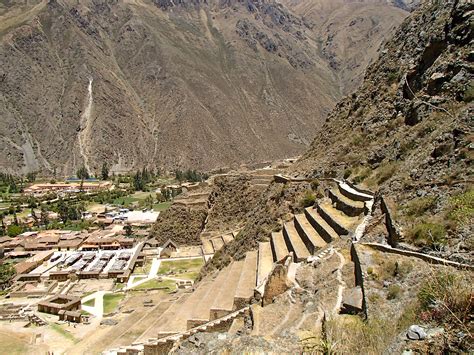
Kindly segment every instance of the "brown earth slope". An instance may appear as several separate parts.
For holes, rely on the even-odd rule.
[[[390,35],[392,26],[401,22],[408,12],[383,1],[369,12],[363,3],[352,5],[354,11],[328,12],[321,18],[307,19],[303,13],[273,2],[216,2],[182,1],[177,4],[166,1],[134,0],[115,2],[95,1],[45,0],[25,2],[13,1],[0,4],[0,147],[3,153],[0,159],[0,167],[13,172],[40,170],[47,172],[70,173],[83,164],[95,173],[106,159],[116,172],[142,166],[189,167],[204,169],[245,161],[250,162],[295,155],[305,150],[327,114],[340,97],[358,84],[361,71],[375,54],[377,44]],[[343,35],[352,20],[362,22],[353,38]],[[345,56],[346,49],[352,64],[333,64]]]

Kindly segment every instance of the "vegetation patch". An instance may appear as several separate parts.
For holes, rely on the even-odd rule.
[[[404,313],[398,318],[386,318],[375,317],[365,322],[358,316],[347,315],[338,317],[325,322],[321,336],[317,335],[303,339],[303,344],[305,351],[310,353],[335,354],[382,354],[397,335],[415,321],[416,315],[414,307],[411,305],[406,308]]]
[[[437,196],[426,196],[428,197],[423,197],[415,199],[409,202],[402,210],[403,214],[410,217],[419,217],[423,215],[429,211],[431,211],[436,207],[437,201]]]
[[[454,221],[458,225],[465,225],[471,222],[474,217],[474,189],[470,189],[469,191],[456,195],[451,198],[449,202],[449,210],[447,215],[448,219]]]
[[[143,283],[133,288],[135,290],[161,289],[166,292],[170,292],[175,290],[176,289],[176,285],[175,281],[171,280],[163,280],[153,279],[151,280]]]
[[[427,246],[436,248],[441,245],[443,245],[447,243],[446,236],[447,234],[444,225],[438,223],[432,222],[423,222],[415,225],[412,229],[407,232],[408,236],[411,240],[416,246]]]
[[[52,329],[61,335],[65,338],[75,343],[79,341],[70,333],[70,332],[66,330],[60,325],[53,323],[50,324],[51,329]]]
[[[460,328],[470,334],[468,327],[472,319],[472,315],[474,311],[474,289],[471,278],[467,275],[457,272],[444,271],[433,273],[431,276],[422,286],[418,295],[421,313],[420,314],[421,319],[425,321],[431,321],[447,326],[451,325],[455,328]]]
[[[388,288],[387,299],[390,300],[398,299],[402,293],[402,288],[397,284],[392,284],[391,286],[390,284]]]
[[[82,305],[92,307],[96,306],[95,305],[95,298],[93,298],[83,303]]]
[[[194,259],[177,260],[163,261],[161,263],[158,272],[159,275],[178,274],[182,275],[185,273],[191,273],[195,272],[198,273],[204,264],[204,260],[201,258],[196,258]]]
[[[307,191],[303,197],[303,198],[300,203],[300,205],[304,208],[310,207],[314,205],[316,201],[316,196],[313,192],[309,191]]]
[[[105,294],[103,297],[103,305],[104,311],[103,309],[104,314],[106,314],[114,312],[124,297],[124,295],[122,294]]]

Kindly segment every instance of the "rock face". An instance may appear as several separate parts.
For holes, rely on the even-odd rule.
[[[344,176],[391,197],[406,241],[425,248],[427,252],[435,252],[454,259],[468,261],[473,234],[472,225],[472,191],[469,187],[472,181],[473,93],[474,66],[472,56],[473,31],[472,26],[474,4],[457,1],[448,4],[424,3],[399,28],[392,39],[382,48],[380,59],[370,66],[360,89],[337,104],[309,150],[293,168],[295,173],[311,176]]]
[[[330,26],[328,21],[333,11],[326,11],[323,18],[308,16],[292,7],[271,1],[202,1],[195,0],[165,1],[48,1],[8,2],[0,7],[0,149],[0,168],[15,172],[40,171],[60,174],[73,172],[83,164],[94,174],[106,159],[114,172],[119,172],[145,166],[155,166],[205,169],[236,163],[258,161],[299,154],[304,151],[325,117],[343,93],[350,91],[360,82],[360,73],[376,54],[374,48],[392,33],[392,26],[401,22],[408,12],[385,1],[378,4],[376,13],[349,11],[339,16],[344,19]],[[344,69],[344,78],[338,76],[342,66],[340,53],[355,46],[360,47],[360,62]],[[340,34],[352,20],[367,23],[356,32],[362,37],[358,41],[346,40]],[[368,1],[355,3],[352,9],[376,6]],[[324,38],[323,46],[320,30],[322,23],[326,23]]]

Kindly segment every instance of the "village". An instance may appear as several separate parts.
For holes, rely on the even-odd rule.
[[[33,348],[71,353],[74,344],[80,342],[89,351],[87,337],[97,340],[91,346],[95,354],[105,350],[97,339],[110,329],[122,328],[125,321],[141,316],[140,321],[129,325],[132,330],[122,333],[116,345],[124,345],[139,338],[153,335],[159,325],[156,321],[164,310],[159,306],[182,296],[179,290],[191,291],[202,267],[221,249],[234,240],[239,230],[230,230],[220,235],[203,235],[200,245],[177,244],[174,240],[158,241],[150,233],[160,214],[173,204],[188,209],[199,208],[206,205],[213,179],[223,174],[219,171],[207,180],[194,181],[178,176],[160,177],[157,182],[149,178],[145,191],[129,188],[130,184],[122,178],[115,181],[90,179],[85,180],[67,179],[62,182],[37,182],[26,185],[17,197],[20,208],[4,207],[2,223],[4,235],[0,237],[0,255],[2,266],[11,268],[13,275],[9,281],[3,283],[0,298],[0,335],[3,343],[9,344],[8,334],[20,334],[21,341],[11,342],[11,346],[18,347],[18,352],[27,352]],[[272,181],[277,170],[266,168],[251,178],[252,185],[259,189],[265,188]],[[69,209],[79,207],[74,218],[68,218]],[[191,178],[194,173],[182,173]],[[36,206],[30,205],[33,197]]]
[[[171,240],[161,244],[149,237],[150,229],[156,221],[160,213],[168,208],[176,196],[207,183],[178,179],[172,176],[154,180],[149,177],[145,191],[131,189],[125,180],[67,179],[63,182],[47,181],[27,184],[18,194],[1,194],[10,200],[0,202],[3,234],[0,238],[0,262],[6,274],[2,280],[0,300],[0,333],[3,345],[9,346],[7,333],[16,332],[22,339],[13,346],[19,353],[35,347],[62,352],[87,334],[92,334],[100,327],[114,326],[118,319],[128,314],[126,308],[133,304],[132,308],[144,312],[177,289],[191,287],[202,266],[211,255],[206,255],[200,247],[179,247]],[[141,300],[140,294],[150,296],[145,300]],[[77,209],[74,216],[69,216],[70,211]]]

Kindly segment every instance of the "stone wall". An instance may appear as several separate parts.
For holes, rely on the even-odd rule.
[[[363,298],[362,305],[364,316],[367,320],[368,316],[368,304],[366,301],[365,289],[364,287],[365,275],[364,271],[365,267],[362,264],[358,254],[357,247],[357,243],[352,243],[351,248],[351,259],[354,264],[355,274],[356,286],[360,286],[362,291]]]
[[[387,245],[376,243],[364,243],[363,245],[368,246],[383,252],[387,252],[401,255],[409,257],[415,257],[420,259],[429,263],[450,266],[461,269],[465,269],[474,270],[474,266],[460,263],[440,258],[417,252],[395,248],[391,247]]]
[[[390,200],[380,195],[381,210],[385,215],[385,222],[388,233],[388,243],[393,247],[397,247],[401,239],[401,234],[399,228],[396,223],[393,217],[393,214],[390,207]]]
[[[262,302],[263,306],[264,306],[273,302],[273,298],[283,293],[290,288],[288,280],[288,268],[286,265],[276,264],[274,268],[270,274],[266,283],[263,297]]]

